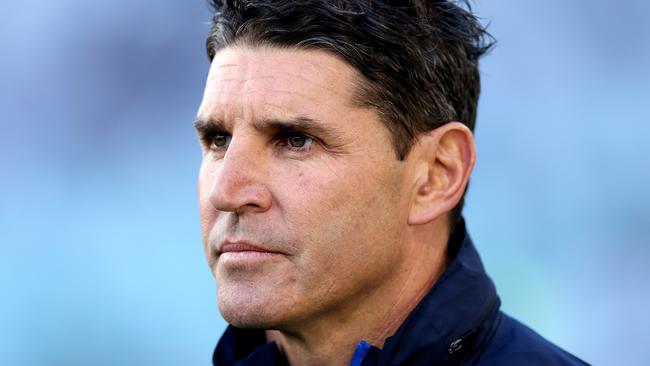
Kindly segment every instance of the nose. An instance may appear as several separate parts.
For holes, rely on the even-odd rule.
[[[271,194],[268,189],[266,179],[268,168],[268,162],[264,155],[263,149],[255,147],[254,141],[244,139],[237,139],[233,137],[222,159],[214,167],[216,171],[214,183],[210,195],[210,201],[214,208],[220,211],[234,212],[241,215],[247,212],[264,212],[270,208],[272,200]]]

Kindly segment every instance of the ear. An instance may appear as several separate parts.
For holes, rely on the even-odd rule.
[[[412,225],[419,225],[428,223],[450,212],[460,200],[464,192],[475,163],[476,153],[473,134],[465,125],[459,122],[451,122],[426,133],[421,134],[411,153],[416,165],[413,189],[413,199],[409,215],[408,223]]]

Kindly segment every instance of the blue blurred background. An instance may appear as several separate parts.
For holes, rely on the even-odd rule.
[[[54,2],[0,2],[0,151],[0,365],[206,365],[225,324],[217,313],[214,283],[201,250],[195,187],[200,154],[192,124],[209,64],[203,47],[211,12],[203,1],[157,0],[62,0]],[[465,210],[469,228],[500,291],[504,309],[566,349],[595,364],[648,365],[650,338],[650,246],[650,149],[647,144],[650,127],[650,2],[642,0],[511,1],[480,1],[475,8],[500,44],[482,63],[483,89],[477,131],[479,158]]]

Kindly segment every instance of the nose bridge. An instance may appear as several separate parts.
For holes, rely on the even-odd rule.
[[[219,170],[212,190],[211,199],[215,208],[221,211],[233,211],[242,212],[246,210],[267,210],[270,204],[270,195],[265,178],[265,169],[266,160],[263,147],[260,147],[253,136],[233,136],[231,141],[220,163]]]

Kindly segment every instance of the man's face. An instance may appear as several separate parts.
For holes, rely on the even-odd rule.
[[[343,313],[362,302],[365,295],[382,286],[401,269],[412,185],[406,183],[409,163],[398,161],[388,132],[372,109],[355,106],[353,98],[359,73],[339,58],[325,51],[239,47],[220,50],[212,62],[197,123],[203,149],[203,158],[199,178],[199,199],[204,250],[217,283],[220,312],[229,323],[242,327],[281,329]]]

